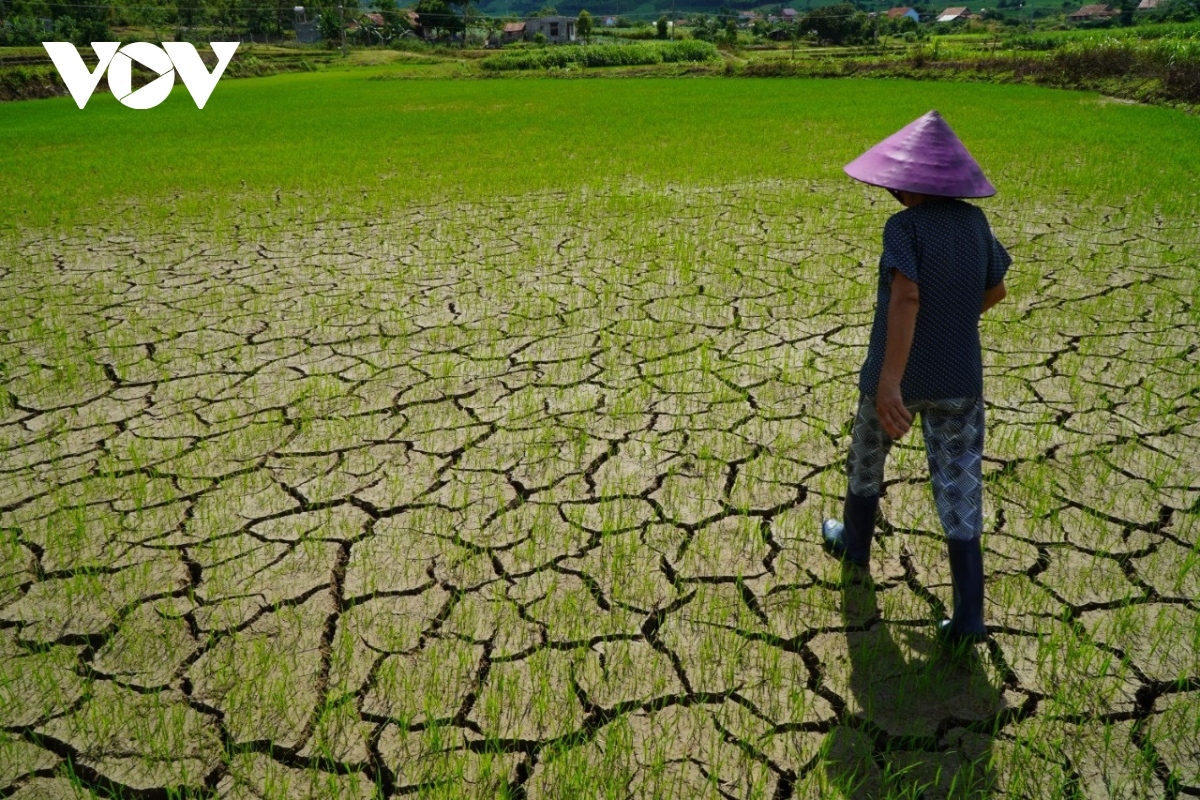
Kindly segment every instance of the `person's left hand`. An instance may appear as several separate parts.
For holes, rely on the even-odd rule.
[[[881,381],[876,398],[876,412],[885,433],[892,439],[898,439],[902,437],[910,430],[913,417],[905,406],[898,383],[894,384],[886,384]]]

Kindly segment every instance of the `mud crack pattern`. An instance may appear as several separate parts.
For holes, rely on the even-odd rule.
[[[398,209],[327,207],[295,197],[228,230],[181,222],[171,231],[10,234],[0,247],[0,387],[0,796],[243,797],[761,797],[880,796],[1175,797],[1200,794],[1200,552],[1200,399],[1195,224],[1102,205],[988,206],[995,230],[1014,254],[1010,298],[983,321],[988,417],[985,538],[990,642],[974,657],[952,658],[934,646],[931,624],[950,603],[949,575],[918,433],[892,451],[870,583],[848,579],[818,549],[817,522],[839,509],[857,369],[866,350],[879,234],[890,207],[872,193],[837,185],[768,182],[706,189],[644,186]]]

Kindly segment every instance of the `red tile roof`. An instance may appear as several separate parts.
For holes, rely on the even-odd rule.
[[[1108,5],[1100,4],[1084,5],[1076,12],[1069,17],[1074,19],[1117,16],[1120,13],[1111,9]]]

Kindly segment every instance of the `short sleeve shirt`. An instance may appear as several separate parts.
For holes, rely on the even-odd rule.
[[[888,310],[891,297],[892,270],[897,270],[918,284],[920,301],[910,354],[901,383],[901,395],[908,401],[982,396],[982,362],[978,326],[984,292],[1002,282],[1012,259],[995,237],[981,209],[959,200],[934,199],[900,211],[888,219],[884,229],[883,252],[880,258],[876,309],[867,356],[860,373],[859,388],[863,394],[876,395],[885,353]]]

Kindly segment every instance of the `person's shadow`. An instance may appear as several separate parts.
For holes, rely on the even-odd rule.
[[[933,626],[890,623],[880,618],[874,582],[847,566],[843,574],[842,615],[848,628],[859,628],[845,635],[850,672],[846,711],[840,723],[826,740],[825,771],[833,787],[852,800],[881,800],[885,798],[990,798],[997,794],[992,758],[993,726],[1004,706],[1001,691],[990,683],[982,662],[988,653],[980,646],[953,651],[935,640]]]

